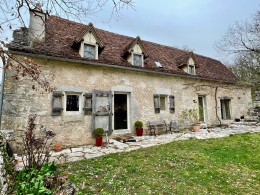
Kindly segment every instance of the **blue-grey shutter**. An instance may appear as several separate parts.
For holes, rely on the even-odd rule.
[[[92,130],[94,130],[96,128],[102,128],[107,132],[109,133],[109,136],[112,132],[112,114],[113,116],[112,109],[112,92],[110,91],[105,91],[93,90],[92,99],[93,100],[92,103]]]
[[[174,113],[175,111],[175,96],[174,95],[170,95],[169,98],[170,103],[169,108],[170,113]]]
[[[160,113],[160,95],[156,94],[154,96],[154,105],[155,113]]]
[[[53,91],[52,96],[52,116],[57,116],[61,115],[61,113],[63,109],[62,103],[62,99],[63,93],[59,91]]]
[[[91,115],[92,113],[92,93],[85,93],[83,94],[84,98],[84,108],[83,108],[85,116],[86,115]]]

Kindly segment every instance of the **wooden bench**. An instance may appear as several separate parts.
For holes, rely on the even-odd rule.
[[[152,120],[147,122],[148,127],[150,132],[150,135],[156,135],[155,132],[156,128],[159,127],[165,127],[167,133],[168,127],[167,129],[167,125],[165,121],[166,120],[160,119],[157,120]]]

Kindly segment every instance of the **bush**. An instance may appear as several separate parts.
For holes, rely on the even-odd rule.
[[[102,128],[98,128],[94,129],[94,132],[93,133],[95,137],[102,137],[104,133],[104,129]]]
[[[16,190],[16,194],[42,194],[47,195],[52,194],[51,190],[45,187],[44,182],[46,176],[50,176],[56,172],[56,166],[52,163],[45,163],[43,165],[40,170],[39,170],[35,168],[26,168],[19,172],[16,177],[16,184],[15,186]]]
[[[135,125],[136,128],[142,128],[143,127],[143,123],[144,122],[137,120],[134,125]]]
[[[48,162],[50,154],[49,142],[55,135],[55,133],[51,131],[47,131],[44,127],[45,126],[40,126],[40,133],[42,134],[37,135],[35,134],[36,128],[36,126],[35,121],[37,116],[35,115],[30,115],[28,120],[28,124],[27,129],[25,132],[25,135],[22,136],[23,142],[23,150],[24,152],[22,156],[23,164],[25,168],[32,169],[36,169],[40,170],[43,164]]]

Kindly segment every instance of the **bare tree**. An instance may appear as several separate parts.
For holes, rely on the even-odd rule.
[[[230,26],[226,33],[220,41],[216,43],[216,48],[221,52],[228,54],[236,54],[240,55],[242,53],[248,53],[252,52],[257,54],[260,55],[260,11],[258,11],[253,17],[244,21],[237,22],[232,26]]]
[[[232,62],[230,63],[232,72],[243,82],[253,85],[253,94],[255,90],[260,90],[260,30],[260,10],[250,18],[244,21],[236,22],[227,30],[227,32],[220,41],[216,43],[216,47],[218,51],[227,56]]]

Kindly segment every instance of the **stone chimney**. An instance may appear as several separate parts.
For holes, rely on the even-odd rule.
[[[29,34],[29,39],[31,42],[36,41],[43,41],[45,37],[45,22],[47,18],[47,14],[46,14],[42,11],[41,6],[39,3],[37,3],[34,9],[29,11],[30,13],[29,31],[28,36]]]

